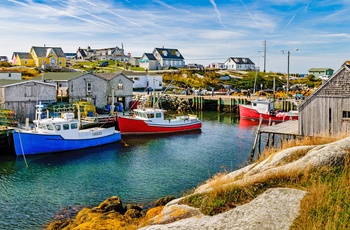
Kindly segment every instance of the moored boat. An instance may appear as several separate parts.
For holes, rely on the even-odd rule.
[[[169,133],[182,132],[196,130],[201,129],[202,123],[196,115],[191,114],[182,116],[178,116],[172,119],[165,119],[164,114],[165,110],[161,109],[151,108],[146,108],[142,106],[139,108],[133,110],[133,115],[124,115],[118,116],[118,124],[121,134],[132,134],[136,135],[143,134],[152,134]]]
[[[298,120],[298,111],[291,110],[291,111],[286,112],[280,111],[275,109],[273,100],[267,100],[259,99],[252,101],[251,105],[247,105],[239,104],[239,113],[241,118],[260,120],[260,116],[264,121],[272,120],[270,121],[280,121],[280,122],[288,120]]]
[[[36,116],[36,120],[33,121],[34,125],[33,129],[30,128],[18,129],[13,130],[13,136],[15,151],[16,155],[21,155],[49,153],[67,151],[80,149],[102,145],[119,141],[121,139],[121,135],[119,131],[116,131],[114,127],[106,128],[97,127],[85,129],[80,129],[80,122],[78,119],[74,119],[74,113],[66,113],[60,118],[47,118],[41,119],[42,105],[37,105]]]

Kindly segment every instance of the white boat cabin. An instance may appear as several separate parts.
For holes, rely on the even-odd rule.
[[[134,109],[134,116],[140,118],[147,120],[150,120],[157,121],[155,120],[162,121],[164,120],[164,110],[160,109]]]
[[[76,119],[74,119],[74,113],[66,113],[63,118],[53,118],[45,119],[41,120],[41,119],[34,121],[35,125],[36,125],[35,130],[39,133],[50,133],[55,134],[53,133],[71,132],[73,131],[77,133],[79,129],[79,121]]]
[[[257,99],[258,100],[252,101],[252,108],[256,110],[259,113],[264,113],[262,114],[268,113],[272,111],[274,111],[274,102],[273,100],[269,100]]]

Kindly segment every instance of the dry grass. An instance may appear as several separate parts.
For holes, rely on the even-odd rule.
[[[300,215],[293,223],[292,229],[350,229],[350,180],[349,159],[350,151],[344,164],[344,166],[330,169],[326,169],[320,172],[314,172],[311,174],[304,176],[304,181],[301,182],[307,185],[307,194],[302,201],[300,209]]]
[[[350,172],[349,168],[350,162],[349,158],[350,154],[350,150],[343,165],[334,167],[307,171],[302,174],[291,172],[286,173],[282,172],[271,175],[266,175],[248,183],[237,185],[227,185],[234,180],[225,179],[226,173],[216,175],[209,181],[212,189],[206,193],[191,195],[184,199],[183,203],[199,208],[203,214],[209,215],[213,215],[224,212],[237,206],[249,202],[265,191],[269,188],[280,187],[286,187],[302,189],[307,191],[307,194],[302,201],[300,209],[300,215],[293,224],[292,229],[350,229]],[[277,151],[293,146],[310,145],[321,145],[335,141],[339,139],[323,138],[305,138],[301,140],[291,141],[284,143],[282,148]],[[295,154],[295,158],[305,155],[305,150]],[[276,153],[272,150],[264,156],[266,157]],[[294,161],[294,158],[287,161]]]

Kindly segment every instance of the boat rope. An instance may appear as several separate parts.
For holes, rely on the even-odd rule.
[[[21,138],[20,132],[21,131],[17,130],[19,138],[21,148],[22,154],[26,167],[29,168],[29,166],[28,166],[24,152],[22,143]]]
[[[121,138],[120,140],[124,143],[124,146],[128,147],[130,145],[128,144]]]

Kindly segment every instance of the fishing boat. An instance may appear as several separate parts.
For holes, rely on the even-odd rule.
[[[274,106],[274,100],[262,99],[259,98],[255,100],[249,105],[247,105],[239,104],[239,113],[241,118],[251,119],[258,120],[260,119],[260,117],[265,121],[270,121],[268,120],[280,122],[290,120],[298,120],[298,111],[296,111],[292,110],[287,112],[276,110]]]
[[[34,127],[30,129],[28,124],[25,128],[13,129],[13,134],[14,146],[16,155],[24,155],[50,153],[74,150],[97,146],[112,143],[121,140],[121,136],[120,131],[116,131],[114,127],[104,128],[100,127],[96,127],[85,129],[81,129],[80,120],[74,118],[74,113],[64,113],[62,117],[54,118],[47,118],[41,119],[43,105],[36,105],[36,120],[33,121]]]
[[[121,115],[117,117],[119,129],[122,134],[130,135],[151,134],[173,133],[189,131],[201,129],[202,123],[197,116],[192,114],[180,116],[176,116],[175,118],[171,118],[165,119],[164,112],[165,114],[165,110],[157,108],[146,108],[145,103],[141,103],[137,109],[133,109],[133,115]]]

